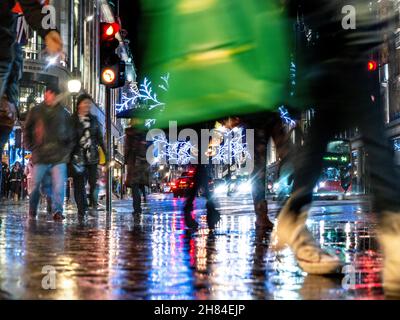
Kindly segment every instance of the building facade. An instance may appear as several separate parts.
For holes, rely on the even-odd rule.
[[[369,2],[370,8],[376,21],[389,21],[381,31],[384,42],[383,46],[375,53],[379,67],[379,74],[380,98],[380,107],[384,109],[387,136],[390,141],[395,157],[395,163],[400,169],[400,0],[377,0]],[[352,128],[339,134],[337,138],[348,139],[351,143],[351,147],[353,183],[352,190],[357,193],[368,193],[370,188],[368,169],[366,165],[366,161],[368,156],[364,149],[363,143],[358,128]],[[270,140],[267,153],[267,167],[269,180],[272,182],[276,180],[278,176],[279,160],[276,154],[274,143]],[[298,124],[305,135],[313,117],[312,110],[304,112]],[[297,144],[301,144],[302,139],[297,137]],[[299,20],[300,29],[306,30]]]
[[[63,39],[65,56],[60,58],[55,61],[46,56],[44,42],[26,23],[21,12],[18,25],[18,38],[21,43],[24,59],[23,75],[20,84],[20,111],[21,119],[11,135],[2,159],[11,165],[16,161],[24,162],[23,138],[21,134],[25,117],[31,107],[42,101],[46,84],[51,83],[58,84],[63,90],[68,91],[68,81],[72,79],[79,79],[82,84],[81,92],[87,92],[93,97],[96,104],[92,111],[99,119],[104,129],[105,125],[105,87],[100,84],[99,33],[100,22],[111,22],[117,19],[116,10],[105,0],[69,0],[63,1],[51,0],[46,3],[54,8],[56,26]],[[122,89],[112,89],[111,95],[112,135],[113,149],[116,175],[122,175],[123,167],[122,147],[123,123],[116,117],[115,106],[120,100]],[[135,78],[130,54],[124,40],[120,34],[120,47],[121,55],[126,63],[130,79]],[[73,109],[73,97],[71,96],[63,102],[72,113]]]

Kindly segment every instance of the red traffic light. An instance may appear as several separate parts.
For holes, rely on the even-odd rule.
[[[378,64],[377,66],[377,62],[373,60],[370,60],[368,63],[367,68],[368,66],[368,71],[372,72],[377,70]]]
[[[118,23],[101,23],[101,39],[104,40],[112,40],[114,39],[116,34],[120,31],[120,27]]]

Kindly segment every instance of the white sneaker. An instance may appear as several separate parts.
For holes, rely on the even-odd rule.
[[[378,234],[378,239],[382,249],[384,257],[382,274],[383,278],[383,287],[386,295],[400,297],[400,214],[396,213],[386,212],[383,215],[383,222]]]
[[[272,234],[272,245],[274,250],[278,251],[283,249],[287,245],[291,248],[295,255],[299,265],[304,271],[310,274],[316,274],[320,275],[337,273],[341,272],[342,263],[338,257],[321,249],[314,239],[311,233],[307,228],[305,224],[308,216],[307,211],[304,212],[299,215],[289,210],[290,198],[282,209],[279,215]]]

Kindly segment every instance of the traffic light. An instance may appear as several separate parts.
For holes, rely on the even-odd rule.
[[[378,66],[376,61],[374,60],[370,60],[369,62],[368,60],[367,68],[368,66],[368,71],[373,72],[377,70],[377,66]]]
[[[100,71],[101,83],[111,88],[117,88],[125,85],[125,64],[120,58],[116,52],[120,44],[117,38],[116,39],[116,34],[120,31],[120,27],[118,23],[100,23]]]
[[[376,61],[373,57],[367,61],[366,68],[366,80],[365,87],[366,91],[370,97],[373,104],[378,105],[380,104],[380,87],[379,66],[377,60]]]

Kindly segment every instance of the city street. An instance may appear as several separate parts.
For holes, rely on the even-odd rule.
[[[380,277],[381,256],[377,253],[374,218],[369,213],[369,202],[352,200],[336,201],[320,201],[315,204],[308,225],[321,244],[340,252],[354,281],[351,287],[347,287],[341,277],[308,276],[297,267],[290,252],[284,251],[277,255],[269,250],[269,234],[256,234],[254,226],[255,217],[250,199],[221,198],[218,203],[222,213],[221,223],[212,233],[206,228],[203,198],[197,200],[195,213],[202,226],[199,231],[192,234],[184,229],[184,224],[180,210],[184,200],[173,199],[171,195],[155,194],[148,197],[143,216],[133,219],[130,201],[114,201],[115,211],[109,220],[104,212],[92,213],[83,221],[79,221],[71,207],[64,222],[54,222],[52,218],[47,216],[43,208],[36,220],[28,220],[26,205],[0,204],[0,298],[23,299],[234,299],[383,299]],[[53,267],[55,271],[55,289],[46,290],[42,288],[42,281]],[[276,214],[277,206],[274,202],[270,206],[271,218]]]

